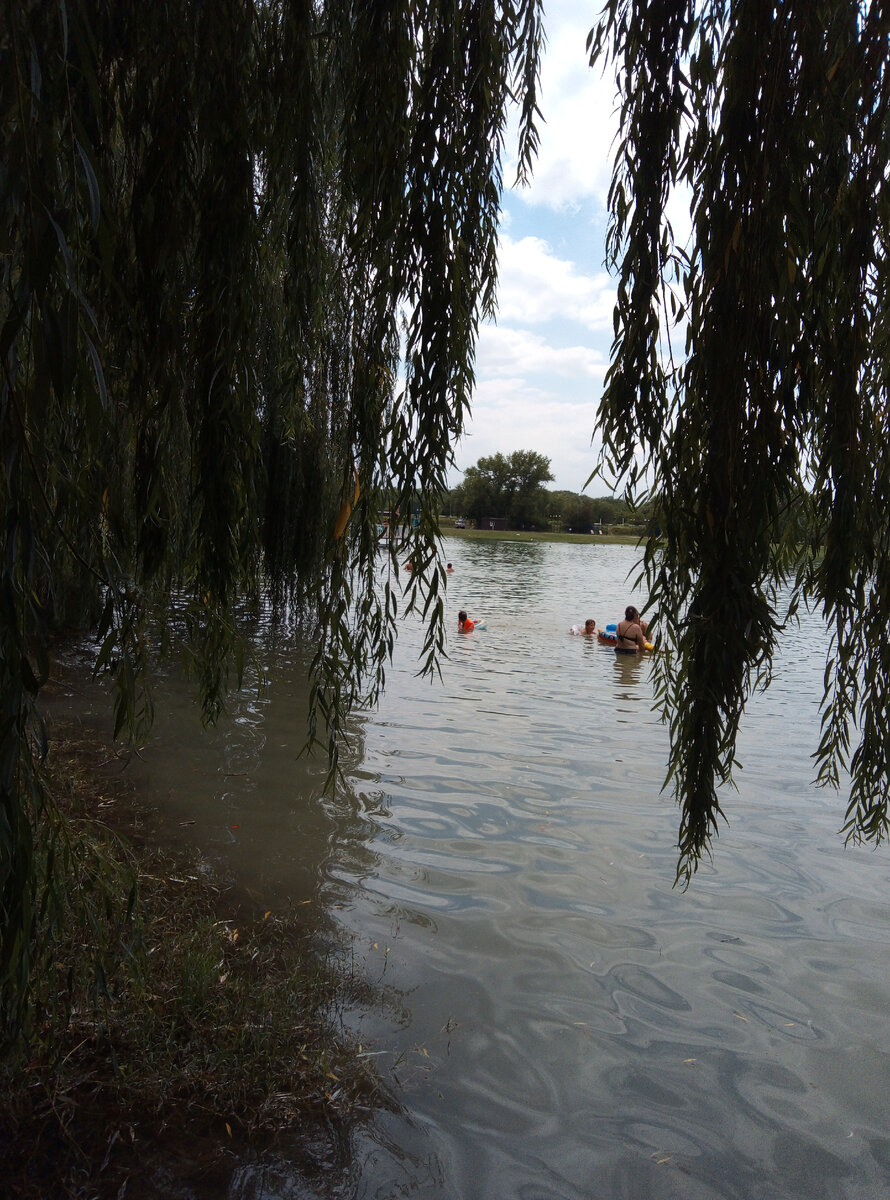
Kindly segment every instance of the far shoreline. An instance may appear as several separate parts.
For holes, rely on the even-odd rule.
[[[619,533],[589,534],[569,532],[532,531],[469,529],[455,529],[451,524],[440,527],[441,535],[462,540],[481,541],[491,540],[517,542],[542,542],[572,544],[623,544],[642,548],[646,539],[645,534]]]

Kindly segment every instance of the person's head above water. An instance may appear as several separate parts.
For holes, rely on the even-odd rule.
[[[458,614],[458,620],[461,624],[466,622],[467,618],[467,614],[465,610],[460,610]]]
[[[586,619],[584,630],[585,634],[591,634],[596,632],[596,623],[594,619]]]
[[[640,615],[637,609],[633,606],[628,606],[625,611],[625,620],[633,622],[638,621]]]

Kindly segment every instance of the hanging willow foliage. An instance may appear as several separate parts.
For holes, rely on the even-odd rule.
[[[216,717],[241,658],[233,614],[241,598],[262,591],[316,630],[314,737],[328,739],[333,765],[348,710],[377,696],[393,641],[402,589],[393,545],[389,581],[379,590],[378,509],[420,510],[406,603],[428,617],[424,669],[434,670],[443,642],[442,573],[436,564],[437,510],[453,445],[467,413],[478,320],[492,306],[504,128],[509,101],[520,104],[520,174],[528,172],[537,142],[535,88],[541,40],[540,0],[224,0],[122,5],[115,0],[0,0],[0,496],[4,535],[0,583],[0,1025],[15,1031],[26,1012],[31,972],[51,931],[52,874],[40,868],[48,802],[38,769],[47,746],[37,701],[48,674],[47,637],[53,623],[76,616],[97,621],[100,665],[117,680],[116,732],[134,734],[152,715],[144,678],[147,616],[186,598],[186,636],[207,718]]]
[[[622,477],[630,494],[649,489],[659,503],[644,561],[665,648],[656,668],[672,742],[669,775],[681,806],[679,878],[688,882],[722,817],[718,786],[731,780],[739,720],[752,689],[766,683],[786,623],[802,602],[822,610],[834,635],[825,676],[822,738],[816,755],[819,781],[835,785],[846,767],[853,778],[845,832],[879,842],[888,829],[890,666],[890,561],[888,417],[888,221],[890,12],[883,0],[744,0],[701,2],[610,0],[590,37],[591,61],[617,61],[620,131],[610,196],[609,256],[619,275],[613,353],[599,415],[605,438],[604,467]],[[666,208],[673,193],[691,200],[690,244],[677,245]]]

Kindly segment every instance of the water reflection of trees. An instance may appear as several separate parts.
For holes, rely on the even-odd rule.
[[[462,544],[469,567],[479,571],[480,577],[485,579],[488,591],[492,594],[513,597],[521,594],[524,601],[539,599],[552,590],[552,574],[547,571],[547,544],[536,541],[523,541],[517,534],[515,538],[474,543],[468,540]],[[517,589],[517,579],[521,585]]]

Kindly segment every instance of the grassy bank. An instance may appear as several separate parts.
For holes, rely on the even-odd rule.
[[[569,533],[552,533],[548,531],[526,531],[457,529],[444,518],[440,529],[445,536],[472,541],[483,541],[487,540],[582,544],[619,544],[640,545],[641,535],[634,532],[597,534]]]
[[[345,1000],[370,999],[342,949],[301,924],[297,912],[248,914],[241,898],[212,880],[197,864],[157,851],[137,799],[117,775],[102,770],[104,748],[68,738],[55,739],[51,767],[52,789],[78,848],[66,885],[76,893],[85,886],[101,899],[86,920],[74,916],[59,929],[40,973],[35,1016],[23,1058],[4,1068],[0,1101],[0,1149],[5,1197],[32,1200],[47,1198],[159,1197],[174,1194],[187,1182],[189,1196],[226,1195],[226,1182],[241,1154],[269,1144],[278,1130],[330,1130],[367,1117],[383,1094],[359,1047],[344,1034],[338,1016]],[[139,842],[125,841],[93,819],[100,808],[118,812],[117,821],[142,830]],[[92,935],[95,920],[103,921],[118,953],[97,957]],[[176,1187],[153,1183],[153,1167],[173,1161]],[[129,880],[137,884],[138,900],[129,912],[126,891]],[[110,905],[100,897],[109,882]]]

